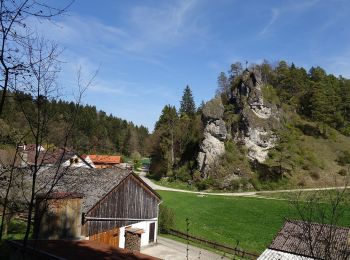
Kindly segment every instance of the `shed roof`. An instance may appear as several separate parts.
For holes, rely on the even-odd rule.
[[[336,259],[345,259],[344,255],[350,257],[350,243],[349,245],[350,228],[331,225],[322,224],[305,222],[303,221],[287,220],[284,224],[282,228],[275,237],[269,248],[275,250],[289,253],[301,256],[316,258],[321,259],[326,259],[327,257],[326,253],[325,253],[327,245],[331,245],[330,249],[330,254]]]
[[[107,195],[111,190],[115,188],[125,179],[129,176],[132,175],[141,181],[147,189],[160,199],[160,196],[151,188],[145,183],[135,174],[131,171],[117,168],[100,169],[78,168],[71,168],[61,176],[54,187],[53,192],[79,193],[84,194],[82,201],[82,212],[88,212],[93,206]],[[47,170],[40,173],[37,178],[38,182],[42,185],[47,185],[51,180],[54,173],[49,170]]]

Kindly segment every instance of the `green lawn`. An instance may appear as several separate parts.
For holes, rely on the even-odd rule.
[[[285,218],[296,218],[297,214],[287,201],[262,199],[258,198],[215,196],[199,197],[195,194],[180,193],[164,191],[158,191],[162,197],[164,205],[168,206],[174,210],[176,215],[176,229],[182,231],[186,230],[185,218],[190,218],[190,233],[210,240],[235,246],[238,239],[240,248],[253,252],[260,253],[269,245],[276,233],[281,228]],[[350,209],[348,209],[343,219],[341,225],[350,226]]]
[[[307,201],[311,199],[316,199],[321,202],[326,202],[331,200],[335,200],[336,197],[339,196],[343,197],[346,201],[346,203],[350,205],[350,188],[346,188],[348,189],[331,190],[309,191],[305,191],[299,192],[301,191],[289,192],[275,192],[267,193],[269,192],[259,193],[258,191],[257,195],[268,198],[272,198],[290,200],[294,201],[297,200],[305,200]]]

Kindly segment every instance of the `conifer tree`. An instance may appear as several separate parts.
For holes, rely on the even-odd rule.
[[[180,114],[194,115],[196,111],[196,108],[192,93],[192,92],[188,84],[184,90],[184,91],[181,102],[180,103]]]

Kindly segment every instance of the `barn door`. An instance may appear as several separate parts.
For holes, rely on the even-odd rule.
[[[117,228],[108,231],[96,234],[89,237],[89,240],[95,240],[95,241],[111,245],[112,246],[119,247],[119,228]]]
[[[154,242],[155,238],[155,223],[153,222],[154,223],[150,223],[149,234],[149,243]]]

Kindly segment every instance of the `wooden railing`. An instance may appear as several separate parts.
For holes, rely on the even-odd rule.
[[[185,233],[177,230],[171,229],[169,232],[169,234],[185,239],[187,239],[190,241],[206,245],[207,246],[214,249],[230,254],[240,257],[248,259],[256,259],[260,256],[258,254],[246,251],[237,247],[234,247],[212,241],[207,240],[203,238],[192,236],[194,235],[188,235]]]

